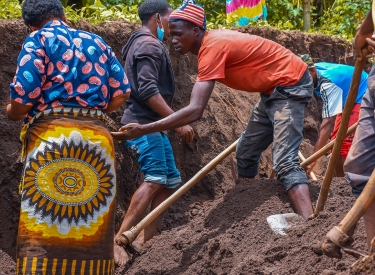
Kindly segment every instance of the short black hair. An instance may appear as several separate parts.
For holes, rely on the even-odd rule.
[[[31,26],[35,26],[41,28],[46,21],[53,18],[63,19],[65,15],[62,4],[59,0],[24,0],[22,7],[22,17],[26,25]]]
[[[147,24],[149,20],[153,14],[158,13],[163,16],[167,13],[168,9],[172,8],[171,7],[169,3],[164,0],[145,0],[138,8],[138,14],[142,22],[142,24]]]

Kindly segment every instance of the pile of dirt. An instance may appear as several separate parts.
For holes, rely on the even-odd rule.
[[[269,215],[293,212],[285,191],[279,181],[265,180],[239,180],[230,182],[231,188],[223,197],[214,200],[197,202],[191,200],[188,208],[183,210],[189,222],[165,232],[154,238],[144,250],[142,255],[136,257],[126,274],[278,274],[304,274],[308,275],[319,274],[339,274],[339,272],[348,271],[355,259],[351,256],[344,254],[341,260],[333,259],[313,253],[312,247],[322,240],[328,230],[339,223],[355,199],[351,196],[346,183],[341,180],[335,180],[332,184],[331,194],[327,202],[326,209],[317,218],[299,225],[288,231],[286,236],[279,235],[272,231],[268,225],[266,219]],[[355,236],[357,249],[365,250],[365,239],[363,235],[363,226],[361,222]],[[316,200],[319,192],[319,182],[311,182],[312,199]]]
[[[236,181],[236,163],[233,155],[225,160],[169,209],[158,235],[148,245],[142,255],[135,257],[129,267],[116,269],[117,274],[317,274],[333,272],[347,274],[354,259],[346,255],[340,260],[334,260],[313,253],[310,246],[322,239],[327,231],[339,222],[352,205],[354,200],[345,181],[334,181],[326,210],[317,218],[290,231],[287,236],[277,235],[270,230],[266,222],[266,216],[273,214],[291,212],[291,207],[285,191],[279,182],[265,179],[271,172],[272,164],[270,147],[262,156],[258,180]],[[15,247],[20,199],[17,190],[22,168],[19,156],[21,145],[18,139],[21,123],[13,123],[6,118],[5,107],[9,101],[8,86],[11,82],[16,68],[16,60],[27,31],[20,20],[0,21],[0,59],[2,63],[0,71],[0,125],[1,133],[0,154],[0,193],[2,197],[0,203],[0,274],[14,274]],[[198,138],[191,144],[182,143],[173,131],[170,136],[175,153],[177,165],[185,182],[189,179],[214,157],[239,137],[260,95],[235,91],[217,83],[203,117],[192,125]],[[269,28],[243,28],[239,31],[258,35],[275,41],[297,53],[310,53],[316,61],[326,61],[353,64],[350,44],[339,39],[323,35],[279,31]],[[117,211],[116,222],[118,227],[137,185],[143,181],[136,159],[119,145],[116,149],[118,181]],[[191,90],[195,82],[197,62],[196,57],[191,55],[180,56],[168,45],[175,74],[177,90],[173,109],[179,109],[188,104]],[[123,22],[108,22],[95,27],[81,21],[77,27],[99,34],[114,50],[118,57],[129,36],[140,25]],[[314,97],[305,112],[304,140],[300,149],[305,156],[309,156],[318,135],[318,127],[321,120],[321,102]],[[357,248],[365,250],[362,224],[355,235]],[[110,115],[113,120],[109,127],[118,128],[122,113],[121,109]],[[322,177],[327,164],[327,158],[323,157],[315,172]],[[312,182],[311,189],[314,202],[317,197],[320,182]]]

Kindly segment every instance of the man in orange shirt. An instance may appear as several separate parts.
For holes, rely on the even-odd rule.
[[[198,56],[198,74],[197,81],[193,88],[189,105],[165,118],[156,122],[142,125],[136,124],[129,124],[121,128],[120,132],[112,133],[115,139],[128,139],[149,133],[172,129],[189,124],[201,118],[216,81],[220,82],[234,89],[250,92],[259,92],[261,97],[252,112],[248,125],[239,142],[236,153],[238,177],[253,178],[257,175],[259,162],[261,153],[274,141],[272,150],[274,167],[278,180],[282,181],[297,212],[305,219],[313,214],[307,177],[298,160],[298,150],[303,137],[304,108],[311,98],[313,93],[313,82],[306,65],[300,58],[279,44],[263,38],[230,30],[216,30],[206,31],[204,10],[192,0],[188,0],[170,15],[169,22],[170,33],[176,51],[183,55],[190,52]]]

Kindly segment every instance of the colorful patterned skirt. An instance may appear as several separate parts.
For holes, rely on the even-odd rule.
[[[227,19],[228,23],[235,23],[236,25],[243,26],[248,25],[250,21],[254,21],[260,19],[260,18],[266,20],[267,16],[266,0],[226,0],[226,7]]]
[[[114,274],[113,249],[116,183],[114,146],[112,138],[103,121],[104,117],[101,111],[76,108],[55,108],[38,114],[24,127],[21,135],[24,145],[25,166],[21,186],[21,206],[17,245],[17,274],[29,275],[96,274]]]

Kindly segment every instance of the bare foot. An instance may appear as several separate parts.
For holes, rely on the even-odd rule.
[[[127,262],[131,260],[131,256],[130,255],[123,247],[118,245],[115,242],[114,247],[114,260],[117,265],[122,266],[126,265]]]

